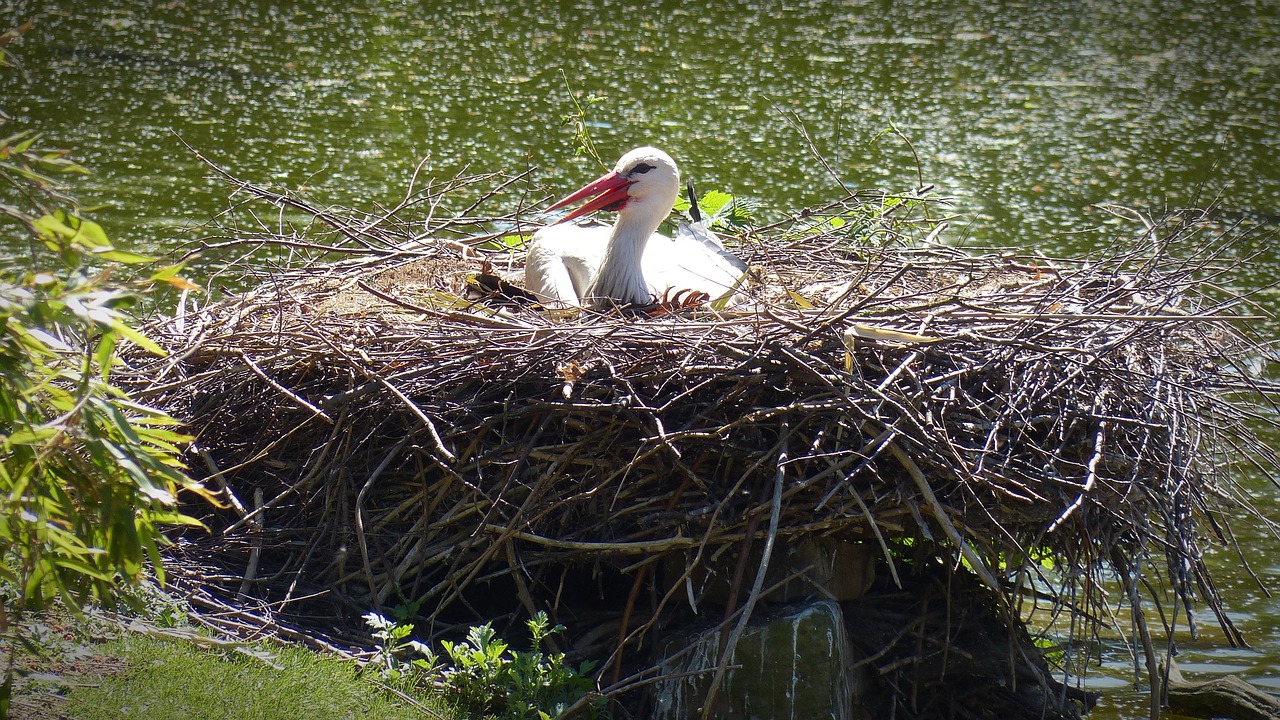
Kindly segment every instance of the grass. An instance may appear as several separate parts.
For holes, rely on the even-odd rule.
[[[30,682],[17,692],[11,718],[94,720],[128,718],[155,720],[296,720],[300,718],[324,718],[328,720],[393,720],[427,718],[455,718],[438,699],[409,692],[410,701],[378,684],[375,672],[361,672],[357,665],[300,648],[263,644],[245,648],[208,648],[183,639],[145,635],[125,631],[102,643],[68,645],[38,662],[44,667],[28,667]]]

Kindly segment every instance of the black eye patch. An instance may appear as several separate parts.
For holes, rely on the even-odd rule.
[[[655,167],[646,163],[640,163],[633,168],[632,173],[635,174],[643,174],[648,172]]]

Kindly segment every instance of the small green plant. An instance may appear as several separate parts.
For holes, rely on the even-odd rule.
[[[703,194],[698,200],[698,207],[705,226],[712,230],[728,230],[749,225],[755,222],[759,205],[756,201],[738,198],[726,192],[713,190]],[[677,199],[674,210],[680,212],[687,213],[691,208],[691,202],[682,196]]]
[[[573,140],[575,148],[575,156],[585,155],[591,158],[602,167],[607,167],[596,148],[590,132],[591,123],[587,118],[586,110],[573,90],[563,69],[561,72],[574,110],[562,117],[562,123],[569,128],[573,134]],[[588,107],[596,103],[604,101],[605,97],[601,95],[587,96],[585,100]]]
[[[492,716],[504,720],[549,720],[561,716],[568,708],[596,690],[589,674],[596,664],[588,661],[575,668],[566,663],[564,653],[544,653],[541,647],[548,636],[564,630],[562,625],[551,626],[545,612],[540,612],[526,622],[531,636],[531,649],[527,652],[511,649],[488,624],[470,628],[466,639],[458,642],[441,641],[448,663],[426,646],[409,638],[414,626],[389,620],[374,612],[364,616],[377,643],[379,663],[385,676],[400,678],[413,675],[438,686],[446,698],[468,717]],[[593,718],[602,716],[603,698],[597,698],[586,704],[581,717]],[[405,661],[406,651],[412,651],[423,657]]]
[[[402,621],[391,620],[375,612],[370,612],[362,617],[372,631],[381,673],[385,678],[392,679],[402,678],[415,671],[427,675],[435,672],[439,666],[438,657],[429,646],[409,638],[413,630],[413,625]],[[412,652],[422,657],[405,660],[404,656]]]
[[[551,627],[545,612],[540,612],[526,622],[531,634],[532,649],[527,652],[511,650],[495,633],[489,624],[471,628],[465,641],[453,643],[444,640],[441,644],[453,664],[442,669],[447,694],[453,695],[465,712],[492,713],[501,718],[516,720],[531,718],[546,720],[557,717],[582,696],[594,691],[594,685],[587,676],[595,663],[585,662],[576,669],[565,664],[563,653],[544,654],[540,646],[547,637],[564,629],[562,625]],[[592,706],[592,715],[600,708]]]

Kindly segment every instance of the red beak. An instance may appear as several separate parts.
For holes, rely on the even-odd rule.
[[[611,171],[549,207],[547,212],[556,210],[588,197],[595,196],[593,199],[559,219],[556,224],[571,220],[601,209],[610,210],[617,210],[627,203],[628,197],[627,191],[632,182],[623,176]]]

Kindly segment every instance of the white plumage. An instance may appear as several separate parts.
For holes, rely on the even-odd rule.
[[[680,187],[677,165],[664,151],[645,146],[626,153],[611,171],[550,207],[552,211],[588,197],[594,198],[567,215],[560,224],[599,209],[619,212],[614,226],[552,225],[537,232],[529,249],[525,271],[525,287],[548,306],[584,306],[599,310],[617,306],[650,304],[670,293],[686,290],[704,292],[714,300],[731,294],[748,266],[725,249],[717,237],[700,224],[681,223],[675,239],[655,233],[672,210]]]

